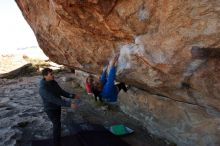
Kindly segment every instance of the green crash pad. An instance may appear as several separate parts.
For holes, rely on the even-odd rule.
[[[110,132],[114,134],[115,135],[121,136],[119,135],[125,135],[130,134],[134,132],[135,131],[127,127],[122,124],[117,124],[119,125],[112,125],[110,128]]]

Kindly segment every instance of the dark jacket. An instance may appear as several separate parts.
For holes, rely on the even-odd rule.
[[[112,66],[111,66],[108,76],[107,75],[106,70],[104,71],[103,72],[101,76],[100,81],[102,82],[103,88],[100,94],[100,95],[105,101],[109,102],[113,102],[117,101],[118,94],[118,90],[116,86],[115,87],[114,82],[116,75],[116,67]]]
[[[66,107],[70,107],[71,105],[70,101],[67,101],[61,98],[61,96],[63,96],[69,98],[73,98],[75,95],[67,92],[62,89],[55,80],[47,81],[44,79],[43,78],[40,82],[40,84],[39,93],[42,98],[44,106],[44,109],[45,111],[52,110],[60,109],[62,105],[63,106]]]

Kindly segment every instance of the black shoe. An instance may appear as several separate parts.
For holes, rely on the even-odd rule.
[[[120,83],[116,85],[118,88],[120,92],[121,88],[124,92],[127,92],[128,89],[127,88],[125,85],[125,83]]]
[[[127,92],[128,88],[126,87],[124,83],[122,83],[122,88],[124,92]]]

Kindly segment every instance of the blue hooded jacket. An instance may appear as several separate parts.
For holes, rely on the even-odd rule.
[[[44,110],[46,111],[51,110],[56,110],[61,108],[61,106],[68,107],[70,107],[71,103],[70,102],[63,99],[60,97],[63,96],[69,98],[73,98],[75,95],[67,92],[62,89],[55,80],[47,81],[44,79],[43,78],[40,82],[40,84],[39,93],[42,98],[44,106]]]
[[[114,82],[116,75],[116,67],[112,66],[111,66],[108,76],[108,78],[105,70],[104,72],[103,70],[100,80],[103,86],[103,88],[100,94],[103,99],[108,102],[115,102],[117,100],[118,94],[118,90],[116,86],[115,87]]]

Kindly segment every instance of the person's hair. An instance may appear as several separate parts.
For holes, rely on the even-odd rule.
[[[44,68],[42,71],[42,75],[45,76],[49,75],[48,74],[49,72],[50,74],[53,70],[49,68]]]
[[[94,84],[94,78],[96,78],[92,75],[90,75],[86,78],[86,82],[90,85],[91,89],[91,91],[95,96],[96,97],[99,95],[100,91],[99,92],[96,86],[96,84]]]
[[[91,85],[92,85],[94,80],[94,76],[90,75],[86,78],[86,82]]]

